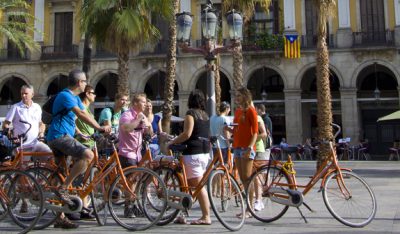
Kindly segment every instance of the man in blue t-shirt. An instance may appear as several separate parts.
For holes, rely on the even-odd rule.
[[[55,156],[55,160],[57,164],[61,156],[69,155],[74,159],[74,163],[69,175],[67,176],[64,184],[60,187],[59,191],[62,196],[68,197],[66,188],[71,185],[72,182],[76,177],[85,172],[94,155],[92,151],[74,138],[75,130],[75,120],[77,117],[97,130],[103,132],[110,132],[111,130],[110,126],[100,126],[84,109],[84,107],[78,95],[84,91],[87,81],[85,73],[79,70],[74,70],[69,73],[68,80],[68,88],[65,89],[58,94],[54,102],[52,111],[53,117],[48,132],[47,139],[49,147],[51,148]],[[55,222],[55,227],[68,228],[76,228],[79,226],[70,222],[70,221],[63,217]],[[67,110],[66,114],[63,110]]]

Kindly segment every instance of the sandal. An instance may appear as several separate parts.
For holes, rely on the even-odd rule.
[[[185,217],[180,216],[176,218],[174,222],[176,224],[188,224]]]
[[[197,220],[191,221],[190,225],[191,224],[192,225],[211,225],[211,221],[208,221],[203,219],[199,219]]]
[[[252,218],[253,217],[251,213],[249,212],[245,212],[245,219]],[[241,213],[240,213],[236,215],[236,217],[241,219],[243,214]]]

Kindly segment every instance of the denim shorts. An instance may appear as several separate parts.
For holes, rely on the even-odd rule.
[[[248,149],[246,148],[235,148],[234,151],[234,157],[237,158],[243,158],[248,157],[244,154],[246,153]],[[255,149],[251,149],[249,159],[254,160],[254,159],[256,155],[255,151],[253,150]]]
[[[81,143],[75,139],[68,135],[63,136],[55,139],[49,142],[48,141],[48,145],[51,149],[56,157],[66,156],[70,155],[73,159],[81,159],[84,152],[84,151],[88,149],[89,148],[85,146]]]

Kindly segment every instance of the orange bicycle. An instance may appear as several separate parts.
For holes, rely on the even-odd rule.
[[[295,207],[299,210],[302,217],[307,221],[298,206],[305,205],[310,211],[311,209],[303,200],[305,195],[321,180],[320,191],[322,191],[323,200],[328,210],[335,219],[344,224],[351,227],[362,227],[370,223],[374,218],[376,213],[377,205],[375,196],[372,190],[365,180],[347,168],[343,168],[339,166],[333,141],[324,141],[320,144],[327,144],[330,149],[330,157],[325,160],[306,185],[299,185],[296,181],[296,172],[294,169],[294,165],[290,158],[284,163],[278,160],[270,160],[266,166],[260,168],[252,175],[250,183],[247,189],[247,194],[252,194],[253,188],[261,183],[262,189],[262,203],[265,207],[264,210],[256,211],[252,208],[253,195],[249,195],[246,200],[251,213],[254,217],[263,222],[271,222],[276,220],[283,216],[290,206]],[[334,138],[335,139],[340,132],[340,127],[335,124],[331,125],[337,128]]]
[[[164,181],[168,189],[168,195],[171,200],[178,202],[172,206],[168,203],[169,207],[167,208],[166,213],[159,224],[166,224],[174,220],[181,210],[187,213],[192,204],[192,200],[195,200],[202,188],[207,184],[207,189],[208,195],[213,212],[222,225],[226,228],[232,231],[237,231],[243,226],[245,219],[245,209],[244,202],[241,190],[238,184],[230,173],[229,169],[225,166],[221,151],[216,136],[209,139],[200,139],[204,141],[210,141],[212,145],[217,145],[218,150],[203,176],[198,186],[193,188],[188,185],[183,159],[180,153],[184,150],[185,146],[179,145],[172,145],[171,149],[179,159],[172,157],[167,157],[159,159],[160,163],[160,167],[155,170]],[[187,194],[186,196],[173,197],[174,191],[179,192],[183,192]],[[218,184],[220,189],[219,194],[213,191],[213,184]]]
[[[122,169],[119,159],[117,151],[114,144],[115,140],[110,137],[109,140],[113,148],[113,153],[102,163],[96,163],[92,161],[91,165],[86,172],[82,181],[88,181],[88,183],[83,183],[83,187],[73,187],[67,188],[70,194],[68,200],[61,197],[58,192],[58,184],[56,185],[52,182],[54,178],[46,176],[40,176],[41,172],[36,172],[43,181],[48,183],[42,187],[45,192],[44,198],[45,202],[44,207],[53,213],[52,219],[61,213],[73,213],[80,212],[83,208],[83,199],[90,195],[91,203],[91,207],[97,220],[100,225],[104,225],[106,221],[108,210],[116,222],[123,227],[129,230],[144,230],[150,227],[159,221],[163,215],[167,205],[167,191],[165,185],[156,173],[147,168],[135,167],[130,167]],[[124,209],[127,204],[132,204],[137,206],[140,211],[147,210],[141,213],[151,215],[138,215],[134,218],[130,217],[126,217]],[[52,222],[46,222],[47,227]],[[157,202],[153,201],[158,198]],[[153,206],[157,203],[157,207]],[[54,215],[56,211],[57,215]]]
[[[33,229],[40,218],[43,211],[43,193],[40,186],[30,174],[19,170],[11,170],[2,168],[0,172],[0,233],[4,232],[9,233],[15,232],[22,233],[26,233]],[[21,210],[22,200],[24,200],[27,208],[22,212]],[[18,226],[14,225],[15,222]]]

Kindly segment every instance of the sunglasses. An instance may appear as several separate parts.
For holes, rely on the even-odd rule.
[[[95,92],[89,92],[89,94],[97,95],[96,94]]]

